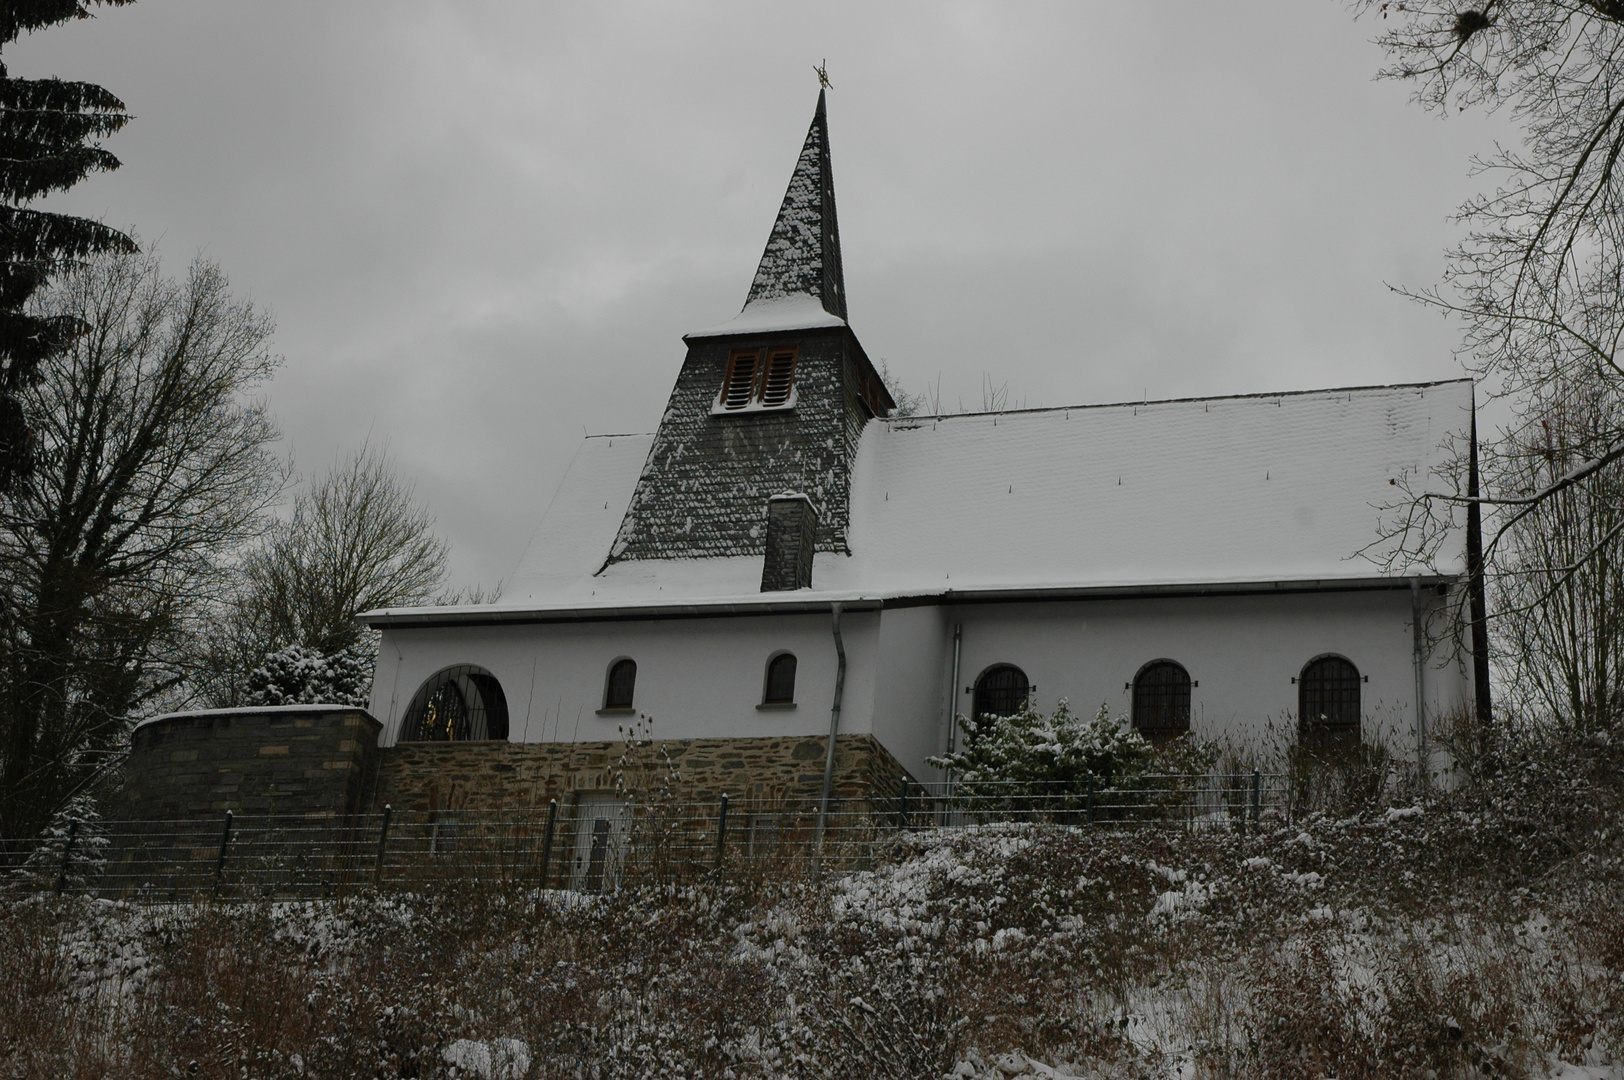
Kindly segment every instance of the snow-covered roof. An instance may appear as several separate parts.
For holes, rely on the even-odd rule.
[[[729,321],[684,335],[687,340],[740,334],[751,334],[846,326],[845,320],[826,311],[821,300],[816,297],[802,294],[748,302],[739,314]]]
[[[870,421],[860,440],[851,487],[850,555],[818,553],[811,590],[761,595],[761,556],[604,562],[651,445],[652,435],[591,437],[584,441],[498,605],[481,612],[776,603],[844,599],[1292,582],[1347,583],[1411,574],[1464,573],[1464,529],[1428,568],[1381,564],[1369,556],[1403,491],[1391,482],[1403,478],[1413,490],[1436,489],[1451,452],[1446,444],[1470,430],[1472,385],[1461,380],[1421,384]],[[458,618],[457,609],[440,608],[438,618]]]

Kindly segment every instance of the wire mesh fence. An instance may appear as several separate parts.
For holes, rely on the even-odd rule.
[[[902,832],[998,826],[1033,829],[1155,827],[1242,829],[1289,809],[1287,786],[1281,775],[1252,773],[1202,776],[1142,776],[1114,786],[1089,778],[1063,784],[903,783],[891,795],[831,801],[825,815],[816,799],[730,799],[684,802],[586,795],[535,807],[495,810],[392,810],[346,817],[271,817],[226,813],[212,820],[72,821],[52,835],[25,842],[0,840],[0,863],[7,889],[164,901],[200,899],[318,898],[372,889],[418,890],[463,881],[597,893],[635,882],[679,883],[724,873],[781,877],[864,868],[880,846]]]

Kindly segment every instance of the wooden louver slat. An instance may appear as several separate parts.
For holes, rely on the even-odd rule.
[[[739,351],[730,357],[722,398],[723,407],[727,409],[740,409],[750,404],[755,390],[759,351]]]
[[[796,356],[795,349],[774,350],[769,356],[763,380],[762,403],[766,407],[782,406],[788,401],[793,385],[793,378]]]

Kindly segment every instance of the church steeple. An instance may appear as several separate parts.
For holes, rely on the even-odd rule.
[[[820,92],[817,108],[742,312],[728,322],[683,336],[689,350],[605,566],[624,561],[751,556],[763,557],[762,589],[791,590],[810,584],[814,554],[848,554],[851,475],[859,438],[870,416],[885,416],[896,406],[848,324],[828,141],[825,96]]]
[[[778,215],[754,277],[745,308],[763,302],[802,297],[817,298],[826,312],[843,320],[847,318],[846,303],[831,165],[824,90],[820,90],[816,110]]]

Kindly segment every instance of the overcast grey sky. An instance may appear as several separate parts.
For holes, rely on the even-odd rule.
[[[1020,3],[500,2],[143,0],[19,42],[4,57],[14,72],[98,81],[125,100],[137,119],[107,144],[125,165],[49,203],[138,231],[179,271],[198,252],[220,262],[238,292],[273,310],[285,363],[268,394],[300,470],[316,472],[368,436],[387,443],[452,542],[456,583],[493,583],[510,572],[583,432],[652,431],[684,354],[680,334],[725,320],[740,308],[816,102],[815,63],[828,58],[831,141],[852,327],[908,390],[938,384],[945,408],[980,407],[984,379],[1008,385],[1011,403],[1039,406],[1454,377],[1456,327],[1390,294],[1383,282],[1428,286],[1440,277],[1453,207],[1483,182],[1468,175],[1469,155],[1509,136],[1503,118],[1426,116],[1396,83],[1376,82],[1378,22],[1354,21],[1338,0]]]

